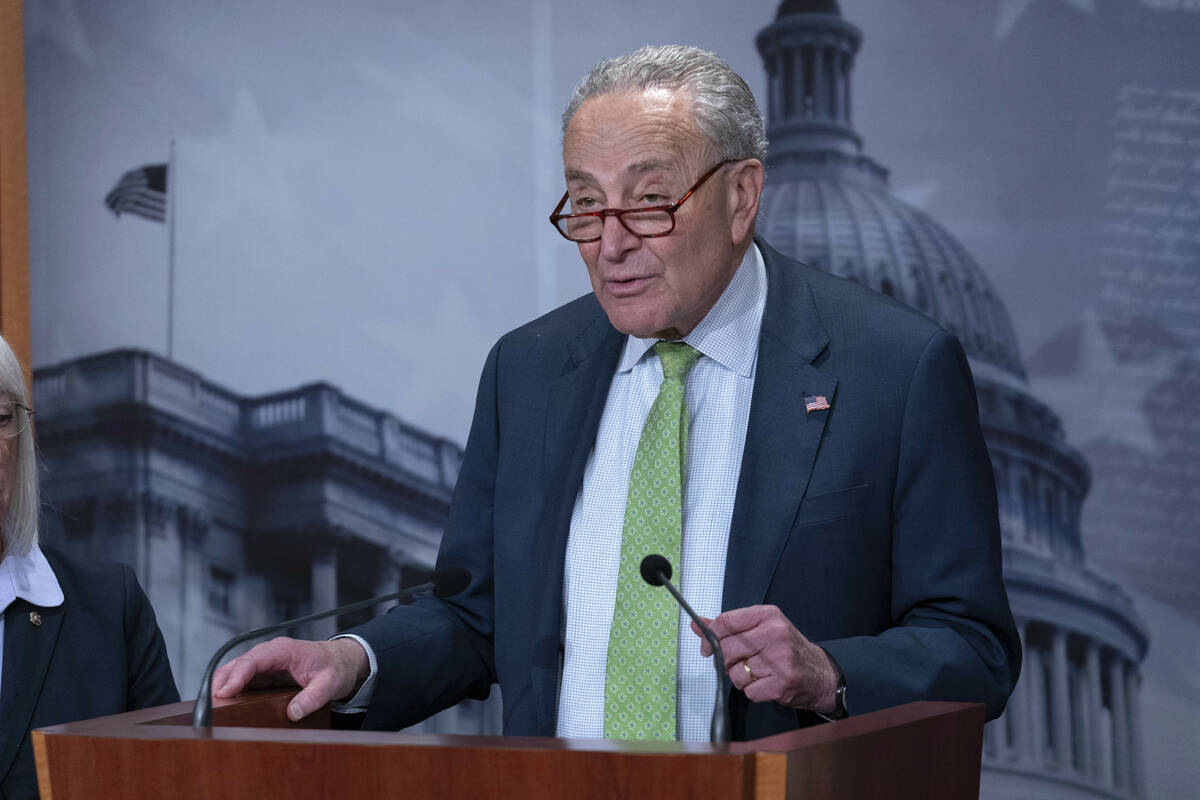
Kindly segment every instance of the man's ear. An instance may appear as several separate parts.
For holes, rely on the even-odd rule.
[[[730,175],[727,182],[728,192],[728,207],[730,211],[731,237],[733,244],[740,245],[747,241],[753,232],[764,182],[764,167],[758,159],[745,159],[730,166]]]

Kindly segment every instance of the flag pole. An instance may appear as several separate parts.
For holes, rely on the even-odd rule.
[[[169,164],[166,177],[167,189],[168,242],[167,321],[166,356],[169,361],[173,359],[174,331],[175,253],[176,183],[177,178],[175,144],[175,140],[171,139],[170,145]]]

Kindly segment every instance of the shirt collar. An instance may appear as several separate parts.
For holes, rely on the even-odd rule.
[[[745,377],[752,376],[756,361],[761,325],[767,290],[764,262],[756,244],[752,243],[747,250],[732,279],[717,301],[701,321],[683,340],[708,357],[730,370]],[[630,335],[626,341],[618,367],[618,372],[628,372],[642,359],[659,340],[655,338],[642,338]]]
[[[27,554],[20,556],[7,555],[0,562],[0,614],[15,600],[19,598],[33,605],[44,607],[54,607],[62,604],[64,597],[59,582],[39,546],[35,544]]]

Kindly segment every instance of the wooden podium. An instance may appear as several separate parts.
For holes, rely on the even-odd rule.
[[[129,798],[288,798],[545,798],[804,798],[808,800],[879,798],[959,800],[978,797],[984,711],[979,704],[921,702],[754,741],[720,746],[686,743],[636,743],[545,738],[451,736],[330,730],[328,713],[293,725],[283,715],[294,690],[262,692],[215,703],[213,728],[201,732],[191,727],[191,701],[42,729],[32,733],[42,800]]]

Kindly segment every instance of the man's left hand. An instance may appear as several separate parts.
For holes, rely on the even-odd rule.
[[[723,652],[726,670],[734,686],[755,702],[774,701],[786,706],[813,710],[823,714],[832,713],[836,706],[837,674],[826,653],[797,630],[777,607],[760,605],[726,611],[713,620],[705,620],[719,641]],[[701,635],[701,653],[706,656],[713,654],[711,648]],[[700,632],[693,621],[692,629],[699,636]]]

